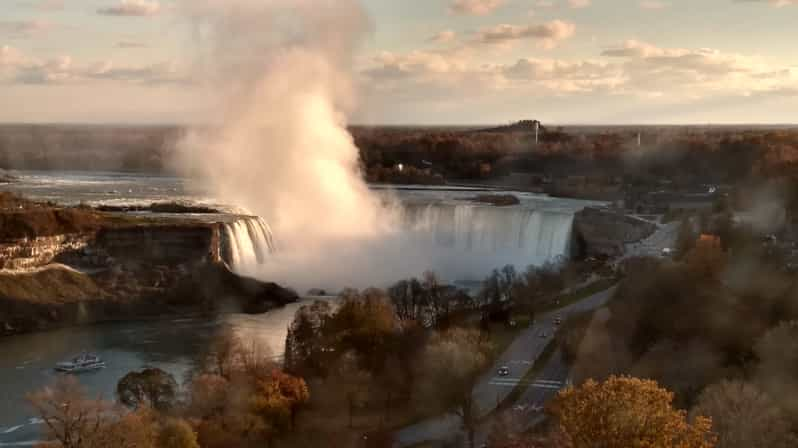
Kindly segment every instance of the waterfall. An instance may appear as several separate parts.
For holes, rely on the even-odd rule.
[[[437,203],[424,205],[414,204],[406,205],[404,215],[405,224],[412,232],[415,238],[425,239],[434,250],[435,264],[443,267],[437,269],[459,278],[479,278],[492,269],[511,263],[521,270],[529,265],[541,265],[547,262],[554,262],[568,256],[573,214],[555,210],[540,210],[529,207],[498,207],[473,204],[455,204]]]
[[[243,216],[233,222],[224,224],[224,235],[225,259],[233,270],[237,272],[246,271],[258,265],[265,263],[270,253],[275,251],[273,236],[268,224],[260,217]]]

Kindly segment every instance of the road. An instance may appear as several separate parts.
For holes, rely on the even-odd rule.
[[[556,328],[554,321],[560,315],[563,319],[570,315],[602,307],[615,291],[614,287],[557,310],[538,316],[534,325],[522,331],[486,373],[481,376],[473,392],[479,417],[484,417],[492,411],[506,398],[516,385],[527,373],[553,337]],[[452,414],[446,414],[402,429],[395,433],[395,447],[407,447],[427,441],[447,440],[462,436],[460,418]],[[560,383],[541,383],[531,390],[542,389],[554,392],[560,388],[567,374],[567,367],[562,363],[562,369],[555,364],[552,368],[552,378]],[[505,366],[510,370],[509,375],[501,377],[496,374],[499,368]],[[548,373],[550,361],[543,370]]]

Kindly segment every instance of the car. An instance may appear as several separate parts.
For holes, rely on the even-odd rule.
[[[503,366],[499,368],[497,372],[498,375],[504,377],[504,376],[508,376],[510,373],[509,367],[505,366]]]

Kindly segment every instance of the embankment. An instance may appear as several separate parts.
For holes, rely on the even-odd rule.
[[[103,212],[86,208],[67,208],[32,202],[4,193],[0,197],[0,336],[65,326],[112,320],[136,319],[183,313],[212,312],[221,309],[253,313],[264,312],[298,299],[296,294],[275,284],[241,277],[230,271],[222,256],[223,224],[189,219],[146,218],[136,215]]]

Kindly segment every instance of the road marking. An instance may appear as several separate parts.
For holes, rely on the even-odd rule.
[[[488,383],[491,385],[502,387],[514,387],[526,384],[527,387],[558,390],[563,388],[563,383],[558,381],[542,380],[525,383],[518,379],[503,379],[497,378]]]

